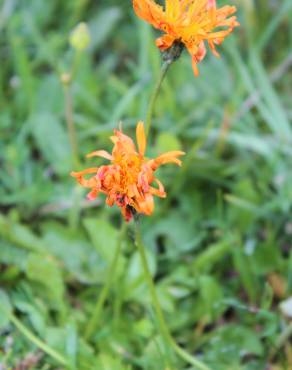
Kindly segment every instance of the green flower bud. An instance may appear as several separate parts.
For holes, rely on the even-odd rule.
[[[77,25],[73,30],[70,35],[70,39],[69,40],[72,47],[79,51],[83,51],[84,50],[89,46],[90,42],[90,35],[88,27],[86,23],[82,22]]]

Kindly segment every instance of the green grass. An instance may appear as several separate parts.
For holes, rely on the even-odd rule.
[[[156,32],[134,16],[129,0],[87,1],[3,0],[0,6],[0,368],[17,369],[31,357],[31,366],[24,369],[129,370],[161,370],[170,365],[176,369],[191,369],[164,346],[138,254],[133,243],[133,224],[129,226],[106,302],[100,313],[97,328],[90,340],[85,339],[85,331],[106,281],[119,234],[120,217],[117,209],[104,206],[104,199],[90,204],[84,201],[85,194],[69,175],[70,171],[91,166],[95,161],[83,159],[85,154],[99,148],[110,149],[109,136],[121,119],[125,133],[132,134],[137,121],[145,118],[151,90],[160,70],[160,54],[154,44]],[[291,325],[282,305],[292,294],[292,171],[292,73],[292,5],[290,0],[258,1],[236,0],[241,25],[220,48],[221,58],[217,59],[210,54],[199,66],[200,76],[194,79],[189,56],[186,52],[170,68],[156,106],[153,124],[154,131],[147,153],[149,157],[175,148],[187,152],[182,169],[171,166],[161,169],[159,175],[168,193],[168,199],[156,201],[155,215],[142,220],[143,240],[161,305],[171,332],[178,343],[214,370],[289,370],[292,366],[292,351],[289,336]],[[74,165],[66,126],[64,94],[60,76],[71,69],[75,53],[69,44],[69,32],[81,21],[87,21],[91,31],[91,46],[82,54],[70,91],[72,99],[81,166]]]

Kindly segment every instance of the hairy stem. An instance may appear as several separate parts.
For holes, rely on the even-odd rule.
[[[34,344],[45,353],[57,361],[58,363],[68,367],[69,365],[68,361],[59,353],[33,334],[29,329],[25,326],[12,314],[11,315],[10,313],[9,318],[11,321],[15,326],[28,340]]]
[[[145,276],[150,292],[154,309],[157,316],[161,334],[166,342],[174,351],[177,355],[187,362],[192,365],[199,370],[209,370],[211,369],[194,357],[192,356],[182,348],[177,345],[175,341],[172,337],[169,330],[164,317],[156,292],[154,283],[152,279],[147,260],[144,247],[142,241],[140,228],[137,220],[135,223],[135,244],[139,252]]]
[[[279,351],[284,344],[289,341],[289,339],[292,335],[292,323],[291,321],[282,333],[281,333],[276,342],[275,346],[271,352],[269,356],[270,361],[272,361]]]
[[[162,65],[162,66],[158,80],[151,95],[149,104],[146,117],[146,136],[150,135],[149,134],[152,123],[152,119],[154,111],[156,101],[160,91],[162,83],[171,63],[168,61],[164,61]]]
[[[163,58],[164,62],[163,62],[159,76],[157,82],[151,95],[149,104],[146,116],[146,136],[150,135],[149,134],[152,123],[152,119],[155,107],[156,102],[164,79],[169,68],[172,63],[179,58],[183,49],[183,45],[180,43],[174,43],[173,46],[163,53]]]
[[[70,88],[70,83],[65,80],[63,82],[64,89],[65,107],[65,116],[68,134],[72,153],[75,167],[79,165],[78,146],[77,138],[73,117],[73,109],[72,98]]]

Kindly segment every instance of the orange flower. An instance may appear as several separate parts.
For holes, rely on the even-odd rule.
[[[131,219],[135,211],[142,214],[151,215],[154,209],[154,195],[162,198],[166,197],[163,185],[154,175],[158,167],[167,163],[174,163],[181,166],[181,162],[177,157],[186,154],[180,151],[172,151],[163,154],[154,159],[148,159],[144,157],[146,146],[146,139],[143,122],[139,122],[136,129],[136,133],[138,148],[138,152],[132,139],[126,135],[120,130],[115,130],[111,140],[114,144],[112,154],[100,149],[87,155],[88,158],[96,156],[102,157],[111,161],[111,164],[98,167],[89,168],[80,172],[72,172],[71,176],[75,177],[80,184],[85,187],[92,189],[87,196],[90,200],[95,199],[99,193],[107,194],[106,203],[110,206],[116,205],[121,208],[123,215],[128,222]],[[87,180],[84,176],[90,174],[95,174]],[[157,184],[158,188],[151,186],[153,183]]]
[[[159,49],[163,51],[169,48],[175,43],[183,43],[191,55],[194,73],[197,77],[198,73],[197,64],[203,60],[206,54],[205,41],[206,40],[213,54],[218,57],[219,55],[214,45],[220,45],[226,36],[232,32],[234,27],[239,26],[235,16],[228,17],[236,12],[236,6],[224,6],[217,9],[216,4],[216,0],[165,0],[165,10],[153,0],[133,0],[133,6],[137,16],[148,22],[166,34],[156,40],[156,44]],[[220,30],[214,30],[219,26]]]

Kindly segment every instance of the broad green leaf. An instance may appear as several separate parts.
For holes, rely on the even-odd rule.
[[[57,262],[51,257],[45,257],[42,255],[34,253],[31,253],[27,260],[26,269],[26,273],[28,278],[32,281],[39,283],[45,289],[45,293],[50,299],[52,304],[57,308],[63,308],[64,290],[65,290],[64,283],[60,266],[58,266]]]
[[[37,307],[31,304],[27,301],[25,301],[25,299],[16,298],[15,301],[15,307],[21,312],[27,314],[32,325],[32,326],[40,336],[44,336],[46,328],[45,317],[44,313],[40,311]]]
[[[254,330],[248,328],[241,325],[231,324],[230,325],[226,324],[215,331],[209,344],[208,342],[207,354],[207,358],[213,361],[209,363],[216,366],[221,370],[226,369],[227,366],[233,363],[240,364],[241,360],[244,356],[252,355],[261,356],[263,353],[263,345],[256,334]],[[225,368],[221,366],[225,364]]]
[[[28,252],[16,247],[13,245],[9,243],[4,241],[0,241],[0,263],[10,265],[12,265],[16,267],[20,270],[24,270],[25,268],[26,259],[28,254]]]
[[[108,267],[112,261],[117,244],[119,240],[119,234],[117,230],[107,221],[103,219],[90,219],[88,218],[83,221],[86,231],[87,231],[95,249],[99,253],[101,257],[106,263]],[[118,260],[117,277],[123,272],[125,264],[125,259],[121,253]]]
[[[30,122],[32,133],[36,141],[38,148],[43,156],[57,173],[63,175],[68,174],[72,168],[72,155],[69,144],[68,135],[65,131],[64,127],[61,123],[60,118],[51,112],[47,112],[39,112],[33,115]]]
[[[203,275],[199,277],[200,300],[202,303],[202,307],[204,307],[202,314],[207,316],[211,318],[219,316],[224,310],[224,306],[222,305],[223,301],[223,292],[221,287],[218,281],[214,277],[207,275]]]
[[[103,43],[104,43],[119,20],[121,16],[120,8],[116,7],[109,7],[102,11],[98,12],[97,16],[89,22],[90,34],[95,36],[92,39],[91,45],[92,49],[96,49],[100,48]],[[106,18],[106,23],[105,21]]]
[[[137,301],[148,302],[150,301],[149,289],[146,283],[145,276],[143,271],[143,267],[139,253],[135,251],[130,258],[128,264],[126,271],[125,280],[125,285],[123,294],[123,298],[126,300],[132,299]],[[149,249],[145,249],[145,252],[149,268],[152,275],[154,277],[157,268],[156,263],[156,258],[154,254]]]
[[[167,132],[163,132],[158,135],[156,142],[156,148],[157,152],[161,154],[162,153],[175,150],[181,150],[181,144],[178,138],[174,134]]]
[[[49,252],[60,260],[64,264],[64,269],[70,273],[74,278],[83,283],[94,283],[104,281],[105,277],[105,271],[106,267],[98,252],[92,246],[90,242],[85,237],[86,235],[80,231],[76,232],[71,230],[67,227],[59,224],[59,223],[51,221],[52,222],[43,223],[42,227],[43,239],[47,246]]]
[[[2,329],[8,325],[9,321],[9,315],[12,311],[12,306],[10,302],[10,300],[7,294],[4,290],[1,289],[0,292],[0,329]]]
[[[5,217],[0,214],[0,236],[1,236],[8,241],[14,244],[18,247],[22,248],[26,250],[44,253],[46,252],[46,247],[42,241],[32,232],[28,226],[25,226],[15,222]]]

